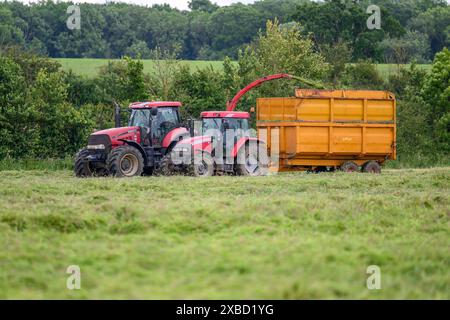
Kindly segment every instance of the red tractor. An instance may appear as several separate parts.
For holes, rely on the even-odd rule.
[[[230,174],[256,176],[267,174],[269,162],[265,143],[254,137],[248,123],[249,117],[249,112],[215,111],[201,112],[201,121],[198,127],[193,130],[198,134],[190,138],[184,139],[176,144],[171,153],[167,155],[163,161],[163,173],[168,174],[179,172],[201,177],[211,176],[215,174]]]
[[[87,147],[79,151],[76,156],[74,168],[76,177],[102,176],[111,175],[117,177],[125,177],[138,176],[144,173],[151,173],[160,167],[161,159],[182,139],[190,135],[188,130],[181,126],[179,110],[180,102],[160,102],[138,102],[130,105],[131,115],[127,127],[119,127],[98,131],[90,135]]]

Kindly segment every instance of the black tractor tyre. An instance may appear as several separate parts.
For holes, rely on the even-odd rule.
[[[89,149],[88,151],[85,147],[84,149],[79,150],[75,157],[74,166],[74,172],[76,177],[84,178],[87,177],[91,177],[94,175],[94,171],[90,168],[89,163],[83,160],[89,155]]]
[[[236,166],[236,174],[244,176],[264,176],[268,174],[269,163],[269,159],[267,153],[267,149],[264,144],[260,143],[256,145],[252,144],[241,147],[238,154],[237,159],[244,159],[245,163],[241,164],[237,163]]]
[[[214,175],[215,168],[214,167],[214,161],[212,157],[207,153],[202,153],[204,154],[197,154],[194,156],[193,163],[189,165],[188,170],[188,174],[195,177],[209,177]]]
[[[376,161],[367,161],[362,167],[362,172],[367,173],[381,174],[381,168],[380,164]]]
[[[112,150],[108,156],[107,161],[107,167],[110,174],[115,177],[126,177],[141,176],[143,172],[144,160],[142,155],[139,150],[132,146],[124,145],[125,146],[120,146]]]
[[[340,167],[340,170],[344,172],[355,172],[359,171],[359,168],[357,164],[351,161],[346,161],[348,162],[344,162]]]
[[[167,176],[174,175],[175,173],[173,169],[173,165],[170,158],[170,154],[166,154],[161,160],[158,167],[153,171],[153,175],[158,176]]]

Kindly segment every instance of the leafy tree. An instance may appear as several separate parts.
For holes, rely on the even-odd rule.
[[[7,157],[16,157],[24,155],[29,147],[28,143],[32,145],[35,138],[33,134],[33,128],[28,126],[29,118],[33,119],[33,114],[29,110],[29,106],[25,104],[26,83],[20,66],[8,57],[0,56],[0,134],[2,138],[2,142],[0,145],[0,159]]]
[[[20,29],[15,26],[15,20],[11,12],[8,8],[4,8],[0,7],[0,47],[11,46],[24,46],[24,37],[23,33]]]
[[[218,5],[214,3],[214,5],[211,1],[207,0],[192,0],[188,3],[188,7],[193,11],[202,11],[206,12],[211,13],[218,9],[219,7]]]
[[[236,49],[245,44],[250,42],[257,33],[260,28],[264,25],[259,13],[255,8],[241,4],[235,4],[227,7],[222,7],[213,13],[210,18],[209,25],[209,29],[214,31],[214,36],[211,42],[211,48],[216,51],[220,52],[225,56],[236,57]]]
[[[352,51],[348,43],[343,42],[339,42],[333,45],[325,44],[320,47],[320,53],[324,56],[326,61],[330,66],[329,79],[332,83],[336,85],[339,81],[343,72],[345,71],[346,65],[351,59]]]
[[[151,57],[154,61],[154,73],[150,75],[150,90],[152,98],[155,99],[168,100],[170,94],[174,87],[177,69],[180,67],[179,61],[177,59],[177,51],[162,50],[158,47],[151,52]]]
[[[384,82],[379,73],[375,65],[369,61],[365,61],[361,60],[354,64],[350,64],[346,66],[345,71],[342,78],[342,83],[347,86],[354,88],[367,89],[374,89],[376,90],[384,86]]]
[[[274,22],[268,21],[266,25],[266,31],[260,33],[258,38],[255,41],[247,50],[243,51],[239,58],[239,64],[246,69],[247,73],[252,73],[252,79],[256,75],[260,76],[277,73],[291,73],[298,76],[314,79],[321,79],[328,72],[328,66],[323,56],[314,51],[314,46],[312,40],[300,34],[300,28],[295,24],[289,27],[281,27],[276,19]],[[244,67],[246,63],[250,64]]]
[[[188,66],[180,65],[174,76],[175,81],[169,97],[174,100],[179,100],[183,101],[184,106],[181,110],[184,118],[191,117],[198,117],[201,111],[210,110],[224,110],[226,101],[225,92],[223,85],[223,77],[222,73],[211,66],[195,70],[193,73]]]
[[[432,55],[440,51],[445,47],[450,47],[450,6],[446,6],[444,7],[438,7],[432,8],[420,14],[416,17],[411,20],[410,25],[410,29],[418,31],[428,35]]]
[[[137,40],[139,41],[136,42],[125,50],[125,55],[126,55],[132,58],[136,58],[141,59],[139,58],[145,59],[149,59],[150,57],[151,52],[146,43],[146,42]]]
[[[330,69],[323,56],[313,50],[313,40],[301,35],[300,30],[297,24],[292,25],[288,27],[280,27],[278,21],[268,21],[266,27],[266,31],[260,33],[258,38],[249,46],[244,50],[239,53],[238,64],[239,67],[238,72],[241,81],[240,86],[243,86],[260,77],[277,73],[288,73],[305,78],[314,79],[323,79]],[[256,90],[253,90],[244,97],[240,107],[244,110],[248,110],[255,102],[256,95],[263,96],[287,96],[292,95],[297,84],[293,81],[285,81],[281,80],[265,84]]]
[[[127,62],[127,66],[126,73],[127,77],[126,88],[129,100],[130,99],[133,101],[142,101],[148,99],[148,95],[145,84],[145,80],[143,70],[143,64],[141,60],[134,60],[128,57],[125,57],[125,61]]]
[[[448,140],[450,129],[450,51],[446,47],[443,51],[437,54],[434,60],[432,70],[424,85],[422,92],[423,99],[427,102],[430,107],[430,116],[428,119],[428,125],[435,128],[434,134],[437,141],[447,153],[450,152],[450,141]]]
[[[368,7],[363,7],[352,1],[332,0],[328,0],[323,3],[312,2],[299,6],[296,12],[293,16],[295,20],[299,22],[305,26],[305,32],[312,34],[317,45],[345,42],[349,43],[353,51],[353,59],[370,58],[377,59],[381,59],[381,53],[378,48],[378,44],[386,35],[395,36],[401,36],[404,32],[402,26],[384,9],[382,9],[382,30],[368,30],[366,23],[368,16],[365,10]]]
[[[414,60],[420,63],[428,62],[427,61],[429,53],[428,39],[426,35],[418,32],[412,32],[408,31],[404,37],[400,38],[389,38],[385,39],[380,43],[380,47],[384,52],[384,58],[385,62],[390,63],[405,64]]]
[[[182,54],[189,59],[199,59],[204,60],[212,58],[212,53],[210,47],[212,37],[214,33],[208,26],[210,15],[209,13],[201,11],[193,11],[189,13],[189,28],[186,41],[185,42],[185,47]],[[209,52],[205,52],[208,48]]]
[[[38,74],[34,85],[30,92],[30,99],[29,103],[36,112],[36,123],[39,128],[39,150],[35,152],[38,157],[47,157],[58,158],[76,152],[81,146],[91,131],[93,126],[92,121],[79,111],[67,102],[67,86],[64,82],[62,73],[49,73],[45,70],[41,70]]]

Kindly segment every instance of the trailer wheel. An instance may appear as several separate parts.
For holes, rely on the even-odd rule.
[[[127,177],[138,176],[142,175],[143,171],[143,165],[144,161],[140,151],[135,148],[131,146],[121,146],[112,150],[108,157],[107,162],[107,166],[112,176],[117,177]]]
[[[190,175],[197,177],[209,177],[214,175],[214,162],[211,156],[207,153],[202,153],[204,154],[198,154],[194,156],[194,160],[192,164],[189,165],[189,167],[188,171]]]
[[[369,173],[381,174],[381,167],[378,162],[374,161],[367,161],[362,167],[362,172]]]
[[[344,162],[340,167],[340,170],[344,172],[355,172],[359,171],[359,168],[357,164],[351,161],[346,161],[348,162]]]
[[[260,143],[256,145],[251,144],[241,147],[241,148],[237,157],[236,172],[238,175],[249,176],[264,176],[268,174],[269,159],[267,153],[267,149],[263,143]],[[243,162],[245,163],[238,163]]]

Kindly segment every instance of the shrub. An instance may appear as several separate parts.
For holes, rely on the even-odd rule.
[[[379,89],[384,86],[384,82],[379,73],[375,65],[369,61],[360,61],[354,64],[350,64],[346,66],[342,81],[343,84],[354,88],[365,89]]]

